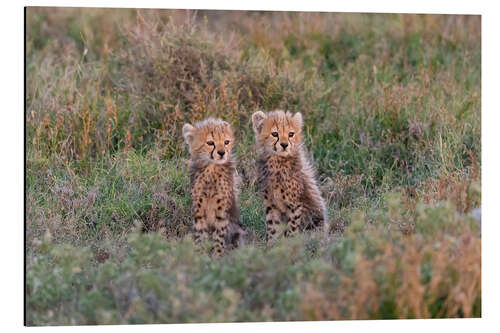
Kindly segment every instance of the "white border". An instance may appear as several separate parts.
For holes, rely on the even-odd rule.
[[[257,0],[246,2],[241,2],[224,0],[194,1],[196,0],[168,1],[156,1],[152,0],[130,1],[97,0],[77,1],[66,1],[62,0],[44,1],[25,1],[31,6],[61,6],[84,7],[156,8],[207,9],[231,9],[254,10],[275,10],[298,11],[323,11],[356,12],[401,13],[427,13],[474,14],[478,14],[485,11],[484,1],[439,1],[425,0],[413,1],[409,3],[406,1],[338,1],[330,3],[327,1],[316,0],[300,1],[281,1]]]
[[[124,7],[157,8],[240,9],[353,12],[404,13],[432,13],[481,14],[483,23],[482,38],[483,51],[482,76],[482,129],[483,237],[482,266],[483,286],[483,319],[361,321],[319,322],[302,323],[226,324],[107,326],[83,326],[71,328],[76,331],[98,330],[128,332],[137,329],[152,331],[202,331],[213,332],[236,331],[247,332],[265,329],[285,330],[344,331],[396,332],[449,331],[492,331],[494,327],[500,328],[498,304],[500,278],[498,266],[499,242],[499,213],[494,209],[498,206],[500,185],[499,170],[499,109],[498,96],[500,87],[498,80],[500,73],[498,63],[500,56],[498,42],[500,27],[500,18],[493,2],[485,1],[355,1],[331,2],[318,0],[296,1],[264,1],[258,0],[242,3],[216,0],[204,1],[181,0],[173,1],[153,1],[149,0],[133,1],[60,1],[27,1],[6,5],[0,11],[3,35],[1,56],[2,76],[2,127],[0,131],[3,157],[1,165],[2,184],[1,203],[7,213],[2,215],[3,225],[0,242],[2,246],[2,297],[0,309],[2,327],[23,329],[23,263],[23,129],[23,6]],[[67,330],[68,327],[33,328],[37,330]]]

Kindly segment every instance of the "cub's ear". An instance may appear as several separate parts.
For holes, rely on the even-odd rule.
[[[303,118],[301,113],[300,112],[296,112],[298,113],[295,113],[293,117],[292,117],[296,122],[297,123],[299,128],[302,128],[303,124]]]
[[[254,132],[257,134],[259,134],[262,128],[263,121],[265,120],[267,116],[266,115],[263,111],[256,111],[252,116],[252,120]]]
[[[182,134],[186,143],[190,146],[192,142],[193,138],[193,134],[194,128],[193,126],[187,123],[183,126],[182,130]]]

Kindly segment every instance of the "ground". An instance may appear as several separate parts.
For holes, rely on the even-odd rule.
[[[479,16],[351,14],[150,11],[144,10],[27,8],[26,51],[26,317],[28,325],[314,320],[481,316],[481,225],[470,213],[481,206],[481,22]],[[312,155],[332,228],[328,237],[313,233],[279,241],[274,247],[266,248],[264,212],[257,190],[256,152],[250,117],[253,111],[279,109],[303,113],[305,142]],[[197,252],[189,236],[191,224],[187,152],[181,136],[181,126],[210,116],[222,117],[235,128],[235,152],[241,184],[240,204],[242,221],[250,235],[250,244],[214,261],[204,249]]]

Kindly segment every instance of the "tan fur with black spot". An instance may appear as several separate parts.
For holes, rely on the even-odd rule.
[[[239,210],[237,204],[237,188],[235,180],[235,166],[231,154],[234,137],[229,124],[219,119],[210,118],[194,125],[185,124],[182,130],[184,139],[188,145],[191,154],[190,165],[190,181],[192,201],[192,211],[194,218],[194,238],[197,243],[201,240],[210,237],[215,241],[214,256],[220,257],[227,247],[236,247],[242,245],[246,234],[241,225],[239,218]]]
[[[301,113],[293,113],[278,110],[267,113],[260,111],[255,112],[252,116],[253,128],[255,133],[258,152],[259,183],[264,200],[266,219],[266,234],[268,241],[276,238],[278,229],[284,215],[287,225],[285,236],[293,236],[298,230],[321,229],[327,230],[327,215],[324,201],[318,188],[311,163],[307,160],[302,139],[302,132],[303,122]]]

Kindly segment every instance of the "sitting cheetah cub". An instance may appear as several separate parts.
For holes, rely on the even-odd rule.
[[[258,161],[259,179],[259,184],[263,193],[266,217],[266,237],[268,241],[275,239],[282,216],[286,217],[287,225],[285,236],[292,236],[300,229],[326,229],[327,217],[325,205],[315,180],[312,166],[306,157],[302,141],[302,128],[303,122],[301,113],[293,113],[277,110],[266,114],[261,111],[255,112],[252,116],[253,127],[256,137],[259,157]]]
[[[214,256],[220,257],[227,246],[237,247],[241,244],[246,233],[242,228],[239,219],[239,210],[237,206],[237,193],[235,181],[235,167],[231,154],[231,150],[234,139],[232,131],[228,123],[219,119],[210,118],[193,125],[185,124],[182,129],[182,133],[191,154],[190,167],[190,181],[192,200],[192,211],[194,218],[194,238],[197,243],[202,239],[208,238],[209,234],[215,242]]]

